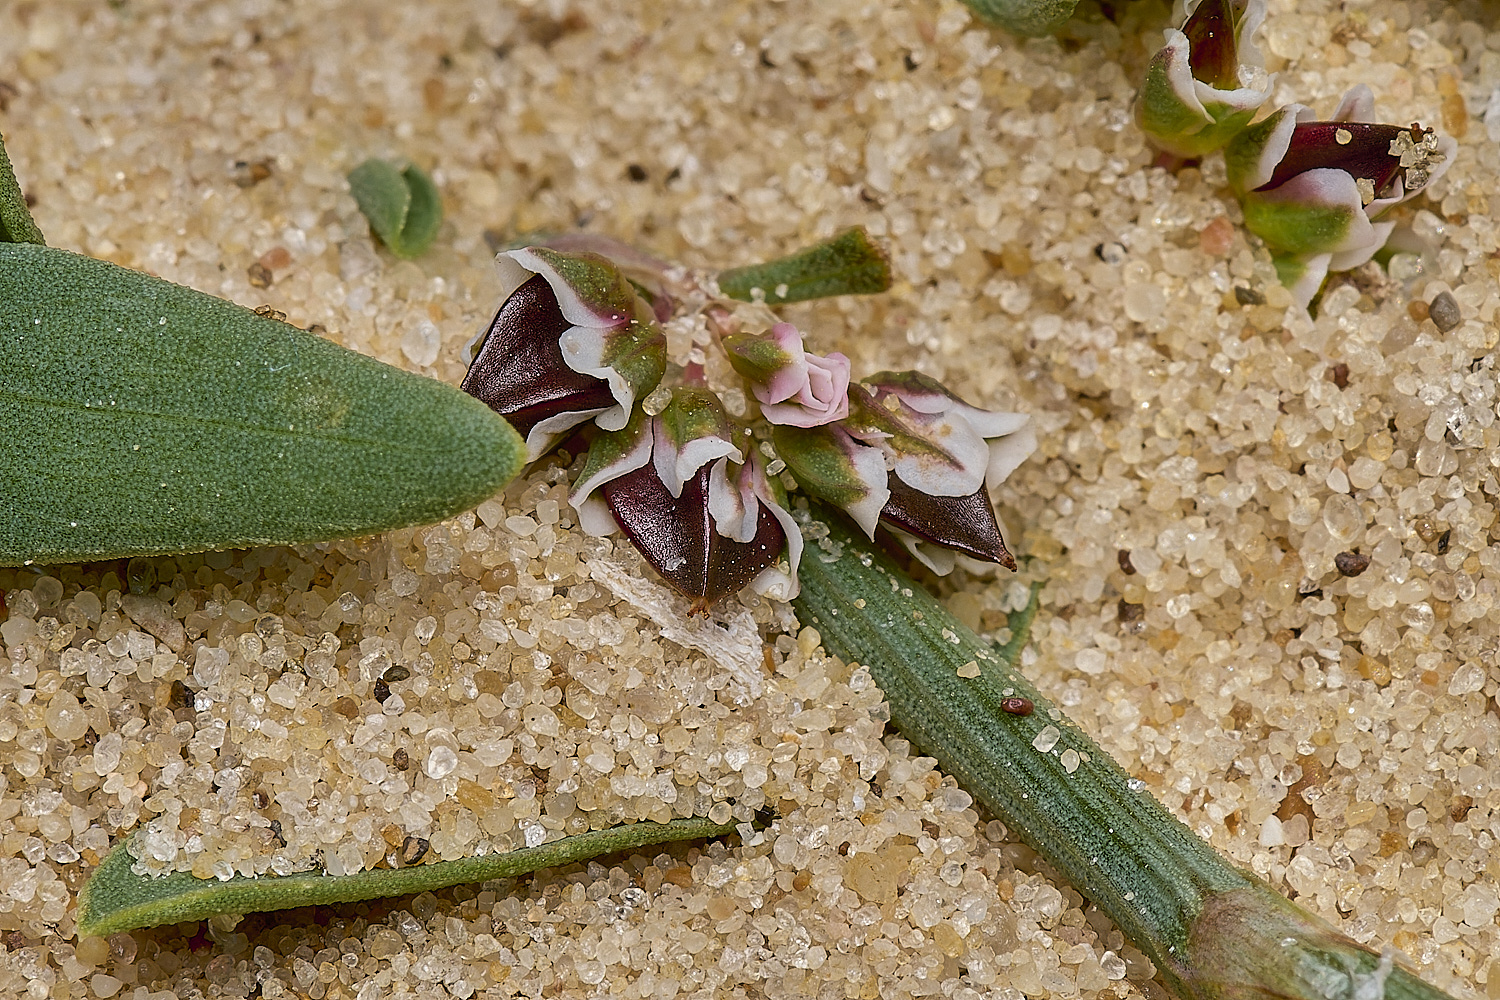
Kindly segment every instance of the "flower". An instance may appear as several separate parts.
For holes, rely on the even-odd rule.
[[[1153,57],[1135,107],[1138,123],[1152,143],[1172,155],[1194,159],[1222,147],[1248,124],[1271,93],[1272,79],[1264,79],[1259,87],[1249,85],[1249,65],[1259,66],[1261,56],[1250,39],[1266,16],[1265,0],[1200,0],[1181,28],[1166,31],[1166,45]]]
[[[1310,302],[1329,270],[1345,270],[1363,265],[1386,243],[1396,223],[1382,218],[1390,209],[1412,197],[1448,168],[1456,151],[1456,141],[1415,125],[1408,127],[1373,123],[1373,94],[1361,84],[1348,92],[1330,120],[1314,120],[1311,108],[1289,105],[1242,133],[1225,151],[1229,180],[1243,207],[1246,225],[1273,249],[1282,278],[1302,306]]]
[[[981,410],[964,402],[935,380],[915,372],[883,372],[849,388],[850,416],[839,423],[809,428],[778,426],[772,429],[778,453],[805,491],[845,510],[871,537],[881,521],[921,563],[940,574],[952,571],[958,554],[1014,568],[986,492],[1004,480],[1037,446],[1029,415]]]
[[[761,412],[770,423],[801,427],[814,427],[844,419],[848,414],[849,359],[840,353],[821,356],[804,352],[801,333],[791,323],[777,323],[766,337],[735,333],[723,338],[723,346],[734,369],[750,382],[753,394],[761,404]]]
[[[677,388],[665,409],[654,417],[638,410],[626,428],[596,438],[569,502],[578,510],[580,528],[599,537],[620,529],[666,581],[694,601],[693,611],[706,611],[715,601],[748,585],[774,599],[789,600],[797,594],[796,574],[804,540],[779,491],[768,482],[759,456],[752,449],[747,458],[733,442],[734,433],[720,400],[706,389]]]
[[[665,369],[666,342],[651,309],[612,261],[592,252],[564,253],[539,246],[500,253],[495,259],[504,291],[501,305],[490,325],[470,344],[471,365],[460,386],[506,418],[526,437],[528,462],[546,453],[566,431],[592,418],[604,431],[624,428],[635,402],[656,387]]]

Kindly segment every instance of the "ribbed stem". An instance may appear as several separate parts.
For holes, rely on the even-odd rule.
[[[1379,1000],[1388,998],[1435,1000],[1446,995],[1398,970],[1229,863],[1168,812],[1023,676],[1017,666],[1037,604],[1010,616],[1011,641],[1002,649],[979,639],[888,560],[876,547],[834,520],[825,539],[808,547],[801,566],[802,592],[795,604],[802,621],[817,628],[830,652],[866,666],[890,702],[892,721],[914,745],[934,758],[983,804],[1115,921],[1125,935],[1156,964],[1166,985],[1182,997],[1207,998],[1272,994],[1309,1000]],[[1030,715],[1010,714],[1000,703],[1008,697],[1027,697],[1035,707]]]

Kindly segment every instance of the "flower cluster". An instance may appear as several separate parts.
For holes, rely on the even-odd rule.
[[[987,494],[1037,447],[1029,416],[974,408],[922,374],[884,372],[854,383],[846,356],[811,354],[795,326],[777,322],[766,334],[721,333],[719,344],[759,405],[754,427],[737,424],[694,370],[674,389],[657,388],[667,368],[660,316],[615,262],[591,250],[564,251],[535,247],[498,255],[505,296],[492,323],[475,341],[462,387],[511,420],[526,437],[530,461],[545,454],[571,433],[587,433],[587,456],[570,497],[582,530],[600,536],[622,531],[660,575],[703,610],[745,586],[782,601],[795,597],[803,537],[778,474],[784,468],[803,493],[843,510],[870,536],[882,525],[923,564],[946,574],[963,558],[1015,567]]]
[[[1135,106],[1137,122],[1150,140],[1165,153],[1184,158],[1197,158],[1222,147],[1252,120],[1256,112],[1270,96],[1272,79],[1254,80],[1261,59],[1251,37],[1265,18],[1265,0],[1200,0],[1180,29],[1168,29],[1165,46],[1153,57]]]
[[[1348,92],[1330,120],[1316,120],[1311,109],[1298,104],[1285,107],[1238,135],[1225,151],[1230,183],[1242,205],[1246,226],[1274,250],[1280,275],[1300,305],[1307,306],[1329,272],[1350,269],[1366,263],[1386,244],[1396,226],[1388,211],[1411,198],[1446,171],[1458,149],[1455,141],[1415,125],[1407,127],[1373,123],[1373,93],[1363,83]]]
[[[1456,142],[1417,125],[1406,127],[1374,123],[1373,93],[1363,84],[1350,90],[1330,119],[1318,120],[1310,108],[1295,104],[1279,109],[1260,122],[1250,123],[1271,93],[1271,81],[1256,69],[1260,58],[1250,38],[1265,17],[1265,0],[1200,0],[1180,29],[1167,32],[1167,43],[1152,60],[1136,103],[1137,121],[1153,144],[1170,156],[1192,159],[1223,148],[1231,188],[1243,207],[1245,226],[1262,239],[1273,253],[1280,278],[1303,308],[1314,299],[1328,272],[1360,267],[1383,248],[1397,225],[1389,210],[1409,199],[1444,172],[1456,153]]]

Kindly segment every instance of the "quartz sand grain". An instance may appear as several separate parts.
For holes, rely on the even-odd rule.
[[[1139,779],[1220,849],[1364,942],[1393,942],[1424,975],[1460,996],[1497,995],[1500,629],[1495,284],[1500,237],[1489,208],[1500,170],[1500,29],[1477,0],[1272,1],[1263,44],[1278,100],[1330,110],[1346,87],[1367,81],[1385,118],[1438,126],[1461,141],[1453,169],[1401,212],[1404,240],[1389,264],[1334,276],[1313,319],[1298,315],[1225,193],[1222,160],[1165,173],[1130,123],[1131,81],[1161,37],[1165,4],[1116,5],[1112,24],[1090,2],[1066,41],[1022,41],[982,29],[954,2],[364,3],[0,4],[0,129],[48,241],[285,315],[354,349],[456,384],[464,345],[496,307],[492,252],[532,232],[603,232],[696,267],[750,264],[861,223],[892,248],[893,293],[787,308],[816,351],[842,350],[860,370],[918,367],[981,406],[1035,413],[1042,448],[996,495],[1023,574],[942,584],[959,619],[991,631],[1045,580],[1028,672]],[[733,642],[671,632],[671,597],[618,583],[640,569],[627,545],[583,537],[565,504],[569,455],[447,524],[326,545],[0,572],[0,993],[44,997],[729,996],[1002,998],[1142,995],[1149,970],[1114,928],[895,734],[866,672],[832,660],[776,606],[729,601],[720,612]],[[109,847],[139,828],[144,871],[342,871],[519,846],[623,821],[699,813],[745,821],[764,808],[777,820],[741,838],[392,901],[75,941],[71,913],[80,884]],[[402,263],[373,242],[342,177],[368,156],[411,159],[432,174],[448,211],[433,251]],[[715,364],[705,323],[687,318],[668,328],[673,360]]]

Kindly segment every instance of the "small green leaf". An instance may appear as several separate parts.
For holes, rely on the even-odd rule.
[[[386,161],[371,159],[361,164],[348,175],[351,192],[374,232],[395,255],[408,259],[417,257],[427,250],[435,237],[442,220],[441,198],[429,177],[413,164],[401,169]]]
[[[167,924],[195,921],[226,913],[242,914],[406,895],[462,884],[514,877],[603,855],[686,840],[718,837],[734,831],[736,823],[717,824],[697,817],[663,822],[637,822],[572,836],[535,847],[502,853],[395,869],[371,869],[341,877],[315,873],[282,876],[234,877],[227,880],[200,879],[185,871],[159,877],[135,875],[128,842],[115,848],[89,879],[80,893],[77,911],[78,939]]]
[[[848,294],[873,294],[887,291],[891,285],[890,260],[863,227],[853,227],[825,241],[786,257],[765,263],[726,270],[716,277],[721,292],[729,298],[753,302],[755,289],[761,289],[767,304],[780,304]]]
[[[22,243],[45,244],[43,236],[33,221],[4,146],[3,137],[0,137],[0,243]]]
[[[320,337],[192,289],[60,249],[19,243],[0,245],[0,460],[0,565],[51,563],[325,540],[441,520],[491,497],[520,470],[525,450],[511,426],[478,401],[455,388],[346,350]]]
[[[1078,0],[963,0],[963,2],[982,18],[990,23],[1021,35],[1042,36],[1056,31],[1073,13]]]

